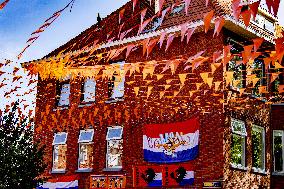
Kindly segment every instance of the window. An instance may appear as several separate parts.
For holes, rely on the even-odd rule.
[[[58,170],[56,171],[65,170],[66,168],[66,156],[67,146],[66,142],[67,138],[67,133],[63,132],[59,133],[57,133],[54,135],[53,146],[53,170]]]
[[[113,79],[109,80],[109,86],[108,95],[111,100],[113,100],[120,99],[124,97],[124,85],[125,81],[124,70],[124,62],[125,64],[124,60],[123,62],[114,63],[113,66],[118,66],[120,68],[119,71],[114,73],[112,78]]]
[[[182,3],[180,4],[173,8],[173,9],[170,15],[173,16],[173,15],[181,13],[183,9],[184,11],[185,7],[185,3]]]
[[[245,124],[243,121],[235,120],[237,119],[232,119],[231,122],[232,134],[231,153],[231,162],[232,166],[242,168],[246,167],[245,166],[245,148],[246,138],[247,134]]]
[[[252,153],[252,157],[253,169],[257,171],[264,171],[265,169],[265,129],[262,127],[258,127],[260,126],[253,125],[252,130],[252,148],[253,152]]]
[[[284,145],[284,131],[282,130],[274,130],[273,133],[273,143],[274,167],[274,172],[283,173],[284,173],[284,165],[283,161],[284,157],[284,149],[283,151]]]
[[[82,101],[87,103],[89,102],[93,102],[95,101],[96,89],[96,81],[93,79],[86,79],[86,80],[82,86]]]
[[[59,86],[59,90],[57,94],[59,94],[58,101],[57,105],[60,106],[69,106],[69,102],[70,90],[70,83],[64,83]]]
[[[78,165],[78,169],[91,169],[93,166],[93,140],[94,130],[92,129],[88,129],[86,130],[81,130],[80,133],[78,141],[79,145],[79,152]]]
[[[119,126],[115,126],[117,127],[109,127],[108,130],[106,138],[107,142],[107,154],[106,161],[107,159],[106,166],[108,168],[122,168],[122,161],[123,143],[122,136],[123,128]]]

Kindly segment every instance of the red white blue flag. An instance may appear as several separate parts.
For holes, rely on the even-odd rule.
[[[144,157],[145,161],[156,163],[166,163],[183,162],[195,159],[197,157],[198,153],[199,129],[199,124],[198,119],[194,118],[187,121],[167,124],[151,124],[145,125],[144,129],[143,140],[143,145]]]
[[[54,179],[49,179],[48,182],[46,182],[41,185],[35,188],[38,189],[78,189],[78,176],[76,175],[72,175],[70,176],[64,176]]]

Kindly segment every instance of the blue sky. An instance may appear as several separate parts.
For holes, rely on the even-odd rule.
[[[25,41],[29,38],[30,34],[43,24],[44,20],[48,18],[55,12],[63,8],[70,0],[11,0],[4,9],[0,11],[0,63],[4,58],[16,61],[16,56],[25,46]],[[127,2],[129,0],[76,0],[72,12],[66,11],[46,30],[42,33],[40,37],[24,54],[20,62],[41,58],[56,48],[65,43],[92,25],[96,23],[97,14],[100,13],[101,17],[105,17],[112,12]],[[15,66],[21,67],[18,62],[4,68],[7,73],[0,76],[0,82],[7,85],[4,87],[0,88],[0,110],[4,108],[4,105],[19,98],[28,100],[26,102],[32,102],[35,98],[36,91],[34,91],[29,95],[17,96],[13,96],[9,99],[3,99],[4,92],[16,86],[21,86],[21,87],[18,93],[22,94],[31,87],[27,87],[27,83],[30,78],[26,78],[23,70],[20,70],[18,74],[23,76],[24,78],[15,83],[11,83],[12,67]],[[282,1],[280,6],[279,15],[280,24],[284,25],[284,1]]]

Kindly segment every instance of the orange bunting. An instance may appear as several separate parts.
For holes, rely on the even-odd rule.
[[[264,40],[263,38],[255,38],[257,39],[253,39],[254,47],[254,52],[257,52],[258,48],[260,47]]]
[[[167,51],[173,40],[175,36],[175,34],[169,34],[167,41],[167,43],[165,51]]]
[[[222,17],[219,17],[214,20],[215,24],[214,32],[213,36],[215,36],[216,33],[217,35],[218,36],[221,30],[225,23],[225,21],[224,17],[220,16]]]
[[[2,10],[7,4],[10,0],[6,0],[0,4],[0,10]]]
[[[211,21],[214,15],[214,10],[211,10],[211,11],[205,14],[204,15],[204,20],[203,18],[204,24],[205,33],[207,33],[208,29],[209,31]]]
[[[255,20],[258,10],[258,8],[260,4],[260,0],[257,1],[251,4],[249,4],[249,7],[251,11],[251,14],[254,20]]]
[[[242,12],[241,13],[242,18],[246,27],[248,27],[250,23],[251,16],[251,12],[248,8],[248,10],[246,10]]]
[[[195,26],[195,28],[191,28],[187,30],[187,43],[189,43],[189,41],[194,32],[196,28]]]

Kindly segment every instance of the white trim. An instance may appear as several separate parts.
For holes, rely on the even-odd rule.
[[[284,174],[284,162],[283,163],[282,171],[278,172],[279,171],[275,171],[275,164],[274,149],[275,149],[274,146],[274,141],[275,133],[277,132],[281,133],[282,137],[282,156],[283,162],[284,160],[284,130],[273,130],[273,173],[282,174]]]
[[[112,127],[108,127],[107,135],[106,136],[106,140],[117,140],[122,139],[123,129],[123,127],[121,126],[114,126]],[[116,137],[108,138],[109,131],[111,130],[115,130],[116,129],[121,129],[121,132],[119,137]]]
[[[231,119],[231,125],[232,133],[233,133],[243,136],[247,136],[246,126],[244,121],[238,119],[232,118]],[[235,131],[232,123],[234,122],[237,122],[243,126],[242,130],[243,128],[245,131],[244,132],[240,131]]]
[[[80,130],[79,138],[78,139],[78,143],[89,143],[93,141],[94,131],[94,129],[86,129],[84,130]],[[88,132],[92,132],[91,140],[84,140],[80,141],[80,137],[83,131],[84,133]]]
[[[58,133],[54,133],[54,136],[52,145],[55,145],[66,144],[67,140],[68,134],[67,132],[60,132]],[[56,135],[64,135],[62,134],[66,134],[65,141],[60,143],[55,143],[55,139]]]

